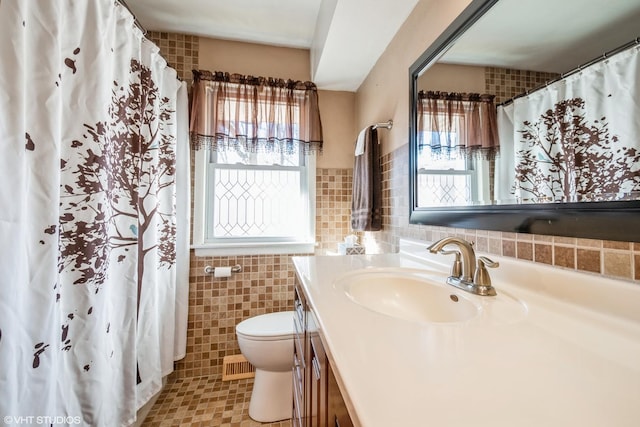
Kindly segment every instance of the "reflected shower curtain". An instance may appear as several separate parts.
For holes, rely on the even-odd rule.
[[[161,377],[171,371],[175,354],[182,357],[186,320],[186,290],[188,286],[188,250],[184,250],[188,225],[188,148],[186,89],[159,54],[157,47],[144,38],[127,9],[109,0],[79,1],[70,0],[46,1],[1,0],[0,5],[0,263],[0,410],[5,425],[67,425],[110,426],[128,425],[135,420],[136,410],[161,388]]]
[[[496,176],[499,200],[521,203],[594,202],[640,199],[640,125],[637,102],[640,97],[640,45],[636,45],[598,62],[546,87],[498,108],[498,121],[502,155]]]

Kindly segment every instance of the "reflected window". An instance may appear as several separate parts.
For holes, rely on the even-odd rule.
[[[464,117],[460,116],[455,119],[456,127],[451,131],[443,131],[444,127],[440,125],[439,129],[424,129],[419,137],[423,144],[419,144],[417,195],[419,206],[441,206],[464,205],[477,202],[478,196],[475,186],[475,173],[466,157],[454,151],[449,151],[444,156],[441,150],[435,150],[431,147],[441,147],[451,142],[456,146],[464,133]],[[445,115],[439,115],[440,120],[444,121]]]
[[[419,206],[461,206],[478,204],[491,199],[490,177],[494,159],[499,147],[497,135],[494,96],[488,95],[435,92],[420,92],[418,102],[418,123],[417,146],[418,152],[417,201]]]

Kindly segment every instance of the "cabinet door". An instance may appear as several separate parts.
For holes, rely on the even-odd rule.
[[[308,365],[307,361],[308,353],[306,349],[307,343],[306,331],[307,327],[307,305],[305,297],[297,282],[294,291],[294,305],[295,311],[294,320],[294,352],[293,357],[294,361],[293,374],[293,403],[292,424],[296,427],[308,427],[307,410],[307,398],[306,398],[308,383]]]
[[[304,374],[305,372],[303,363],[300,358],[298,347],[294,344],[294,363],[292,379],[293,381],[293,400],[292,423],[293,427],[306,427],[304,408]]]
[[[327,427],[327,413],[328,409],[327,404],[327,387],[328,383],[327,362],[325,351],[319,336],[316,332],[311,337],[311,359],[310,363],[311,377],[311,394],[310,398],[311,402],[311,427]]]
[[[353,427],[353,425],[343,398],[341,394],[336,380],[330,364],[327,364],[328,382],[328,427]]]

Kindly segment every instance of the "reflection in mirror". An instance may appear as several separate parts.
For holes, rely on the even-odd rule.
[[[513,189],[515,178],[513,172],[507,176],[506,172],[514,168],[514,160],[509,152],[500,152],[499,145],[505,146],[504,140],[513,136],[502,133],[500,143],[497,134],[498,110],[495,104],[504,102],[514,96],[541,85],[557,77],[556,73],[509,69],[500,67],[454,64],[445,62],[446,56],[421,74],[418,80],[417,131],[418,155],[418,206],[463,206],[522,203],[515,196]],[[448,97],[482,97],[491,100],[481,123],[496,127],[490,131],[484,132],[474,139],[476,144],[482,146],[498,146],[487,156],[469,156],[463,148],[465,143],[458,145],[457,150],[451,149],[444,154],[432,149],[426,149],[420,137],[426,132],[431,132],[430,127],[423,124],[442,114],[423,108],[424,95],[434,91],[448,91]],[[457,129],[455,125],[451,128],[453,137],[464,133],[464,129]]]
[[[492,168],[499,146],[496,112],[493,95],[419,91],[417,103],[417,168],[417,197],[419,206],[439,206],[480,204],[490,202],[493,198]]]
[[[411,222],[428,224],[629,240],[610,231],[583,231],[585,224],[599,224],[598,215],[620,214],[618,208],[638,210],[640,197],[640,53],[637,36],[640,13],[640,0],[611,3],[600,0],[493,0],[485,1],[475,0],[411,68],[411,121],[410,150]],[[486,105],[491,115],[472,119],[463,112],[480,99],[492,101]],[[478,132],[475,125],[479,124],[497,123],[497,143],[491,131]],[[565,216],[579,213],[586,220],[569,222]],[[538,215],[545,219],[531,219]]]

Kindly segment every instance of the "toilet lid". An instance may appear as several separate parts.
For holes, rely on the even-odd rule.
[[[236,326],[236,333],[248,337],[253,337],[257,339],[269,339],[271,340],[292,338],[294,331],[293,319],[294,311],[287,311],[285,312],[278,312],[261,315],[245,319]]]

